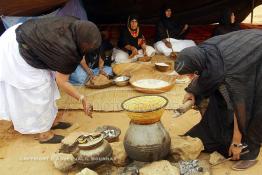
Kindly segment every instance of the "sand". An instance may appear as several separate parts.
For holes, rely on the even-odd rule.
[[[34,140],[35,135],[21,135],[9,128],[11,123],[0,121],[0,129],[1,133],[0,138],[0,175],[32,175],[36,174],[41,175],[64,175],[64,174],[55,169],[49,160],[52,153],[54,153],[59,148],[59,144],[55,145],[49,145],[39,144],[37,140]],[[120,136],[120,140],[123,140],[126,131],[128,127],[129,121],[128,117],[126,116],[124,112],[114,113],[94,113],[94,118],[92,119],[84,115],[82,111],[66,111],[63,115],[63,120],[69,122],[78,123],[79,127],[74,131],[93,131],[98,126],[108,124],[116,126],[122,130],[122,134]],[[170,132],[174,132],[179,135],[184,133],[200,120],[199,112],[192,110],[178,118],[172,118],[172,111],[165,111],[162,121],[166,129]],[[216,175],[226,174],[235,175],[257,174],[257,172],[262,171],[262,161],[260,161],[254,167],[246,171],[240,172],[236,172],[230,169],[232,162],[226,163],[213,168],[213,174]],[[56,134],[68,135],[69,132],[62,130],[55,130]],[[208,160],[209,156],[206,154],[201,154],[201,158]],[[73,175],[79,171],[75,171],[68,174]],[[258,159],[261,160],[261,154]]]
[[[0,174],[5,175],[65,175],[54,168],[52,164],[49,160],[52,153],[58,149],[60,145],[41,145],[34,139],[35,135],[22,135],[14,131],[10,122],[0,121]],[[93,131],[98,126],[107,124],[114,125],[120,128],[122,131],[120,138],[122,140],[127,129],[129,121],[124,112],[118,113],[94,113],[94,118],[92,119],[84,115],[82,111],[65,111],[62,120],[70,122],[77,123],[76,131]],[[172,118],[172,114],[170,111],[166,111],[162,119],[163,124],[169,132],[174,132],[178,134],[183,134],[200,120],[199,114],[195,111],[192,110],[178,118]],[[261,174],[262,170],[262,157],[260,153],[258,158],[259,162],[253,167],[245,171],[235,171],[231,170],[232,162],[225,163],[212,168],[213,175],[256,175]],[[254,23],[258,24],[262,24],[262,5],[255,9],[254,14]],[[70,131],[56,130],[56,134],[68,135]],[[207,160],[210,159],[208,155],[202,153],[200,157]],[[68,175],[75,175],[78,171],[68,173]],[[249,17],[243,22],[250,23],[250,17]]]

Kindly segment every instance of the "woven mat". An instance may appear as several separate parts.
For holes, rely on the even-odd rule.
[[[133,76],[135,74],[151,74],[155,73],[159,74],[159,73],[164,75],[169,73],[173,71],[174,65],[174,61],[162,55],[154,55],[156,56],[152,57],[152,60],[148,62],[140,62],[140,61],[132,63],[114,64],[113,63],[112,67],[114,74],[119,75]],[[157,62],[162,62],[166,63],[171,64],[171,67],[170,71],[166,72],[160,72],[155,69],[155,63]]]
[[[138,92],[134,90],[131,86],[121,87],[114,86],[104,89],[89,89],[85,87],[76,87],[79,91],[82,94],[86,95],[88,99],[89,102],[93,105],[93,109],[96,111],[113,112],[122,111],[121,104],[123,101],[129,98],[136,96],[143,95],[143,93]],[[177,84],[168,92],[166,92],[161,94],[159,94],[168,98],[169,102],[166,108],[167,109],[175,109],[179,107],[182,103],[183,98],[185,93],[184,89],[186,86],[186,84]],[[58,108],[61,109],[82,109],[82,105],[76,100],[69,96],[63,92],[61,92],[61,97],[57,102]]]

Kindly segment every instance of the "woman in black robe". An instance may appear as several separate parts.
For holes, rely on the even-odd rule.
[[[186,24],[181,24],[177,22],[178,21],[174,19],[173,14],[172,8],[169,6],[165,6],[162,11],[161,18],[156,27],[157,29],[157,41],[154,46],[156,50],[160,53],[165,54],[163,55],[168,56],[170,55],[172,51],[179,52],[186,47],[195,46],[195,45],[194,41],[190,40],[183,40],[185,35],[188,30],[188,25]]]
[[[221,35],[231,32],[239,30],[241,30],[241,28],[239,24],[239,23],[236,22],[235,16],[234,12],[229,9],[225,9],[227,10],[224,10],[222,14],[220,19],[219,24],[216,28],[213,33],[213,36]]]
[[[165,6],[162,11],[161,18],[157,25],[157,40],[164,40],[167,38],[184,39],[184,35],[188,28],[188,25],[186,24],[181,24],[176,21],[173,16],[172,6]],[[168,42],[167,40],[166,42]]]
[[[98,48],[101,42],[101,37],[98,28],[92,22],[80,20],[72,17],[53,17],[42,19],[32,19],[22,24],[19,24],[7,30],[0,38],[1,43],[0,66],[0,94],[1,98],[0,109],[0,116],[7,120],[11,120],[16,130],[23,134],[39,134],[39,139],[40,143],[59,143],[63,138],[63,136],[53,134],[49,129],[64,129],[70,126],[70,123],[59,122],[55,121],[57,112],[58,112],[54,101],[59,98],[59,93],[57,85],[67,93],[81,103],[86,114],[91,116],[92,113],[91,106],[84,95],[80,94],[68,81],[69,76],[76,68],[82,59],[84,54],[94,49]]]
[[[252,160],[257,158],[260,148],[260,144],[262,140],[262,107],[262,84],[261,80],[262,76],[262,30],[252,30],[246,30],[238,31],[227,34],[214,37],[208,40],[196,47],[187,48],[182,51],[175,62],[175,69],[180,74],[188,74],[195,73],[199,75],[197,79],[196,77],[186,89],[187,93],[183,101],[193,100],[197,106],[205,99],[210,99],[205,111],[202,115],[202,120],[186,134],[195,137],[199,137],[202,141],[207,152],[217,151],[226,156],[233,156],[232,160]],[[249,153],[243,155],[239,155],[246,144]]]
[[[122,49],[121,50],[115,49],[114,53],[113,53],[115,61],[115,62],[120,63],[122,63],[127,62],[131,60],[136,61],[138,57],[149,56],[154,56],[155,52],[154,48],[150,46],[146,45],[146,41],[144,36],[141,31],[139,22],[138,17],[139,16],[134,15],[130,15],[128,18],[126,28],[121,32],[118,43],[118,48]]]

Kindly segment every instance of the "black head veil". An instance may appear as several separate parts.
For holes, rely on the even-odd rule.
[[[192,74],[197,72],[199,75],[205,68],[205,57],[204,53],[202,53],[200,48],[195,46],[191,47],[190,47],[183,50],[179,53],[178,57],[175,62],[175,70],[180,74]]]
[[[222,25],[231,25],[231,16],[233,12],[231,9],[224,9],[221,14],[220,21],[218,22]]]
[[[131,31],[131,22],[132,20],[136,20],[138,24],[137,28],[138,27],[139,29],[139,19],[138,15],[134,14],[133,14],[129,16],[128,15],[127,26]]]
[[[163,6],[161,12],[161,20],[164,26],[168,29],[174,27],[172,26],[173,24],[173,20],[174,22],[173,15],[173,11],[171,6],[167,4]],[[169,8],[171,11],[171,17],[167,18],[165,13]]]
[[[77,42],[77,44],[80,49],[81,43],[86,43],[91,44],[93,49],[99,48],[99,47],[101,43],[101,35],[99,31],[98,33],[98,29],[97,26],[93,23],[89,21],[81,20],[77,20],[72,26],[73,36],[74,34]],[[81,51],[81,54],[84,55],[83,51]],[[90,50],[92,50],[91,48]]]
[[[19,45],[19,49],[20,53],[27,63],[36,68],[43,69],[49,69],[60,72],[66,74],[72,73],[80,62],[84,54],[80,46],[83,43],[87,43],[93,46],[92,49],[98,48],[101,42],[101,38],[100,33],[96,25],[91,22],[78,20],[77,18],[71,17],[50,17],[52,18],[38,19],[33,19],[26,22],[17,28],[16,32],[17,38]]]

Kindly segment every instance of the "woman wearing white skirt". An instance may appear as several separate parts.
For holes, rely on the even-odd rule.
[[[119,49],[114,49],[113,52],[112,58],[114,59],[116,63],[123,63],[132,62],[136,61],[139,57],[147,56],[151,56],[150,57],[155,55],[155,49],[151,46],[146,45],[145,39],[140,29],[138,21],[138,17],[135,15],[133,15],[128,17],[127,26],[121,33],[118,44]]]
[[[12,121],[15,130],[23,134],[35,134],[39,133],[39,139],[40,143],[59,143],[63,138],[63,136],[53,134],[50,130],[54,123],[58,111],[54,101],[60,97],[57,85],[71,96],[83,104],[83,108],[87,115],[92,116],[91,106],[85,97],[78,92],[68,81],[68,77],[75,69],[80,62],[83,56],[89,49],[98,47],[101,41],[101,37],[98,28],[92,23],[87,21],[83,21],[70,17],[53,17],[53,18],[29,20],[23,24],[19,24],[8,29],[0,38],[0,119]],[[53,129],[60,128],[54,125]]]
[[[195,46],[195,42],[191,40],[182,40],[183,36],[186,32],[188,28],[188,24],[183,25],[176,23],[172,16],[172,12],[171,7],[167,6],[163,9],[163,10],[161,19],[157,26],[157,38],[158,42],[155,43],[154,46],[157,52],[166,55],[164,56],[168,56],[170,55],[172,51],[177,52],[179,52],[185,48],[193,46]]]

